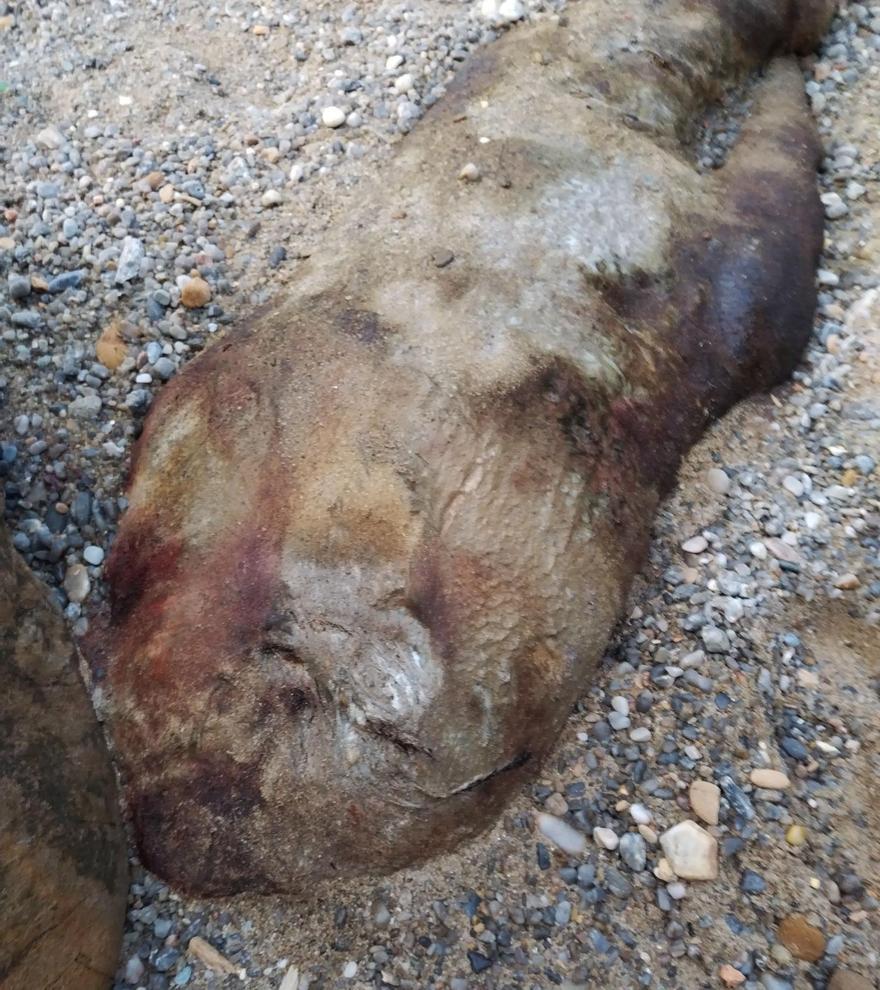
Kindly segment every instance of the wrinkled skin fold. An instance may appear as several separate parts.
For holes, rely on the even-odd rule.
[[[142,854],[148,867],[188,890],[206,893],[307,889],[316,879],[398,868],[452,847],[490,824],[508,797],[538,768],[603,650],[646,546],[651,517],[690,443],[737,399],[787,377],[811,330],[823,222],[814,179],[819,150],[796,61],[785,53],[815,45],[830,15],[829,4],[788,0],[584,0],[570,8],[567,22],[517,29],[476,58],[410,137],[355,212],[304,265],[288,299],[249,317],[166,387],[146,423],[133,464],[129,505],[109,565],[111,608],[92,636],[92,663],[110,680],[114,736]],[[689,145],[699,117],[726,87],[761,69],[752,113],[725,167],[711,176],[697,174]],[[480,182],[457,179],[467,161],[479,166]]]

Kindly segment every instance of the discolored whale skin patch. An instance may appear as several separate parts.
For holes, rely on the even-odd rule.
[[[185,889],[205,893],[307,889],[324,877],[395,869],[453,847],[485,828],[549,750],[602,651],[645,551],[653,511],[674,480],[680,457],[710,421],[751,390],[772,385],[791,371],[811,326],[822,217],[814,180],[818,151],[796,64],[776,59],[758,85],[755,111],[726,167],[714,176],[698,176],[686,156],[694,121],[717,92],[821,25],[819,4],[767,3],[601,0],[573,7],[567,23],[514,30],[466,71],[397,152],[394,204],[381,184],[364,191],[361,206],[301,268],[292,295],[204,353],[161,392],[137,446],[126,513],[108,567],[111,607],[92,635],[95,662],[106,665],[115,740],[144,863]],[[472,159],[482,168],[479,184],[458,181],[461,164]],[[442,269],[431,259],[440,247],[454,257]]]

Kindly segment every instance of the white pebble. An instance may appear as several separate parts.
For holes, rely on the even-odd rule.
[[[698,880],[716,879],[718,872],[718,849],[717,842],[711,834],[692,821],[686,820],[667,830],[660,838],[662,848],[672,870],[679,877]]]
[[[338,107],[332,106],[322,109],[322,123],[329,128],[337,128],[343,125],[347,116],[344,111]]]
[[[796,498],[800,498],[804,494],[804,489],[803,485],[799,479],[792,475],[788,475],[783,480],[782,484],[785,489]]]
[[[461,168],[458,177],[459,179],[468,182],[474,182],[479,181],[481,174],[477,165],[473,162],[469,162]]]
[[[81,603],[87,598],[90,591],[90,580],[85,566],[78,564],[73,564],[67,570],[62,584],[70,602]]]
[[[581,855],[586,851],[587,845],[586,837],[562,820],[552,815],[545,813],[539,813],[536,820],[537,826],[542,835],[564,852],[574,856]]]
[[[706,472],[706,483],[708,488],[715,493],[721,495],[725,495],[730,491],[731,485],[731,480],[725,471],[721,468],[713,467]]]
[[[607,850],[612,851],[618,847],[619,843],[619,838],[613,830],[605,827],[595,827],[593,830],[593,839],[598,845]]]
[[[697,535],[685,541],[681,546],[682,550],[686,553],[695,555],[703,553],[708,547],[708,541],[701,535]]]
[[[352,979],[356,976],[358,967],[356,961],[348,961],[345,965],[342,971],[343,978]]]
[[[637,803],[630,806],[629,813],[635,823],[642,825],[648,825],[652,820],[652,815],[649,809],[643,804]]]

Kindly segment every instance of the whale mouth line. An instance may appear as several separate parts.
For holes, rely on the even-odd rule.
[[[430,748],[420,744],[412,737],[402,732],[390,722],[382,719],[374,718],[367,718],[364,727],[368,731],[373,735],[389,742],[400,750],[406,755],[410,756],[418,753],[433,760],[435,755]]]
[[[506,773],[520,768],[528,763],[532,758],[533,754],[527,750],[521,752],[502,765],[461,784],[449,791],[440,794],[434,793],[420,786],[419,790],[426,795],[439,801],[445,800],[471,791],[496,778]]]

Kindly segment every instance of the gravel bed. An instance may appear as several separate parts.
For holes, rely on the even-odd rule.
[[[491,832],[458,853],[380,881],[338,882],[298,903],[277,898],[190,902],[141,869],[136,859],[117,988],[252,987],[256,990],[396,987],[423,990],[610,987],[801,989],[866,990],[880,978],[880,485],[880,8],[849,3],[817,55],[804,61],[806,87],[826,145],[821,180],[827,227],[815,337],[792,384],[741,405],[703,440],[683,466],[680,487],[659,515],[651,555],[617,635],[538,782],[518,798]],[[354,201],[362,177],[388,166],[389,151],[437,98],[466,53],[524,17],[558,17],[562,2],[301,3],[77,2],[0,5],[0,156],[0,469],[15,546],[50,587],[77,635],[87,631],[86,607],[101,601],[103,563],[125,502],[122,483],[130,448],[157,390],[231,321],[241,321],[287,283],[328,224]],[[719,168],[749,107],[746,89],[707,116],[694,147],[698,168]]]

